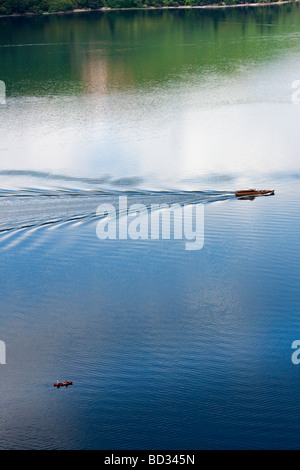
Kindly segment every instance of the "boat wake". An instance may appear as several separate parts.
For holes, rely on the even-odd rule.
[[[0,190],[1,217],[0,226],[0,237],[8,232],[38,228],[44,226],[56,226],[69,223],[82,223],[96,219],[100,217],[97,213],[97,209],[100,204],[109,204],[117,209],[119,205],[119,198],[127,196],[128,207],[133,204],[141,204],[148,208],[154,205],[193,204],[200,203],[204,204],[235,198],[235,192],[215,191],[110,191],[86,190],[52,190],[24,189],[22,190]]]

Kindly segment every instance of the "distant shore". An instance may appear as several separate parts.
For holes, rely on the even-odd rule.
[[[232,5],[222,4],[213,4],[194,6],[162,6],[156,7],[152,6],[138,7],[116,8],[104,7],[96,9],[85,8],[81,9],[76,9],[65,11],[51,12],[33,13],[29,13],[6,15],[0,15],[0,18],[23,17],[43,16],[54,15],[61,15],[83,13],[91,12],[120,11],[124,11],[139,10],[143,11],[154,10],[171,10],[194,9],[216,9],[235,8],[256,7],[275,6],[279,6],[287,4],[298,3],[300,2],[300,0],[281,0],[279,1],[270,2],[252,3],[241,3]]]

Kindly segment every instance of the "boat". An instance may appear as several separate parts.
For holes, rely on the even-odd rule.
[[[275,190],[260,190],[252,189],[249,189],[245,190],[240,190],[236,191],[236,196],[239,197],[245,197],[263,195],[273,195],[275,194]]]
[[[70,385],[73,385],[73,382],[72,381],[68,381],[62,382],[57,381],[57,383],[53,384],[55,385],[53,386],[58,388],[62,386],[66,386],[66,387]]]

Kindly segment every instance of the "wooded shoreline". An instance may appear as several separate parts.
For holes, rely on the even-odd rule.
[[[237,8],[259,7],[274,6],[278,6],[300,2],[300,0],[279,0],[274,2],[266,1],[251,3],[246,3],[226,4],[225,2],[219,3],[200,5],[196,5],[158,6],[148,6],[138,7],[134,6],[130,7],[122,7],[114,8],[110,7],[90,8],[79,8],[63,11],[55,11],[47,12],[43,11],[37,12],[31,12],[8,14],[0,14],[0,18],[23,17],[43,16],[54,15],[62,15],[93,12],[120,11],[125,11],[138,10],[142,11],[153,10],[174,10],[197,9],[214,9]]]

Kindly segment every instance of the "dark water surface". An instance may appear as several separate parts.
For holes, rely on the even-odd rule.
[[[292,102],[292,83],[299,79],[300,41],[300,11],[297,5],[283,7],[211,11],[117,12],[31,18],[0,19],[0,77],[7,85],[7,105],[0,105],[0,281],[0,339],[6,343],[6,365],[0,365],[0,449],[231,449],[300,448],[300,416],[298,398],[300,366],[292,364],[292,341],[300,339],[299,160],[299,106]],[[119,196],[127,196],[130,204],[204,205],[204,248],[186,251],[184,239],[100,240],[97,236],[97,207],[103,203],[117,207]],[[276,189],[275,196],[238,201],[233,191],[248,185]],[[54,381],[72,379],[73,387],[54,389]]]
[[[43,226],[33,231],[6,232],[1,238],[1,335],[7,346],[7,364],[1,367],[1,448],[148,449],[249,448],[299,448],[299,421],[298,404],[299,370],[291,361],[291,344],[299,335],[299,190],[281,187],[276,197],[262,197],[252,201],[234,199],[205,205],[205,243],[202,250],[190,252],[185,250],[182,240],[99,240],[96,235],[96,221]],[[73,388],[55,390],[52,384],[57,380],[74,380]]]

